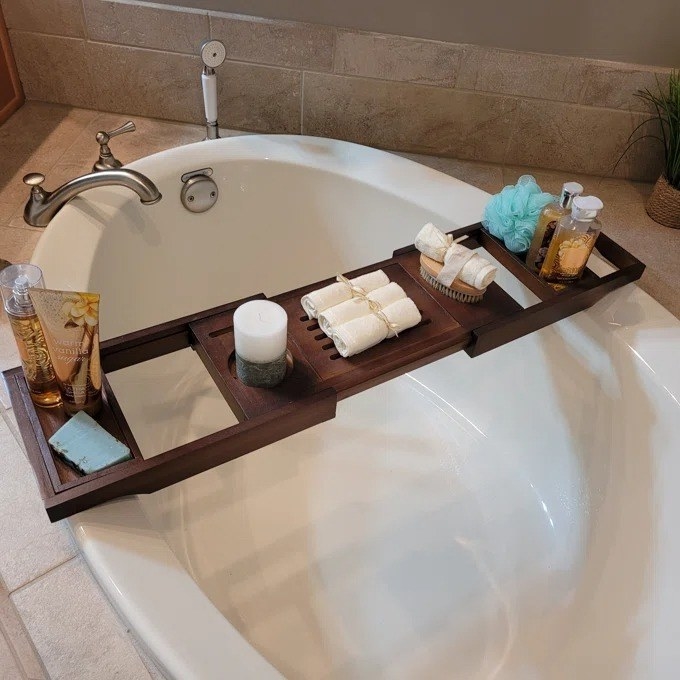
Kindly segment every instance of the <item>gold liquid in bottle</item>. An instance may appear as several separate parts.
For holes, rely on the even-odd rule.
[[[33,402],[37,405],[45,407],[57,406],[62,402],[51,361],[46,347],[43,332],[36,315],[25,317],[16,316],[8,314],[12,330],[14,334],[28,388]]]
[[[563,217],[559,221],[548,252],[540,272],[540,277],[546,280],[558,289],[580,280],[601,229],[597,216],[603,205],[598,197],[590,196],[581,196],[574,199],[571,214]]]
[[[568,182],[563,185],[559,201],[551,203],[544,207],[539,217],[536,230],[526,257],[526,263],[529,268],[536,272],[540,271],[547,254],[559,220],[563,216],[569,214],[573,198],[582,193],[583,187],[577,182]]]
[[[61,398],[53,367],[46,344],[42,328],[30,299],[28,290],[32,286],[42,285],[42,271],[34,265],[10,265],[0,273],[0,285],[5,308],[16,342],[23,370],[32,400],[37,406],[50,407],[61,404]]]

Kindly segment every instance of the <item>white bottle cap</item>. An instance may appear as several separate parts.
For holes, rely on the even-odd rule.
[[[583,190],[582,185],[576,182],[567,182],[563,184],[558,203],[563,208],[570,208],[575,197],[582,194]]]
[[[576,182],[568,182],[563,185],[563,191],[569,192],[568,193],[573,196],[580,195],[583,193],[583,187],[580,183]]]
[[[594,196],[578,196],[574,198],[572,206],[572,217],[577,220],[587,221],[596,218],[599,211],[603,209],[603,204],[601,200]]]

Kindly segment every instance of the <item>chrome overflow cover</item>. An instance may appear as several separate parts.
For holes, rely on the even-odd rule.
[[[187,210],[193,213],[201,213],[206,211],[213,207],[217,201],[219,192],[216,183],[212,180],[211,176],[213,172],[212,168],[204,168],[185,173],[180,177],[183,184],[180,197],[182,204]]]

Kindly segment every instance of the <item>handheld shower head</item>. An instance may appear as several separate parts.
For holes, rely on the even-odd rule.
[[[202,43],[200,50],[200,55],[204,65],[201,78],[202,82],[206,122],[207,134],[206,139],[215,139],[219,138],[217,106],[217,85],[215,69],[223,63],[226,57],[226,49],[224,44],[218,40],[208,40]]]
[[[218,40],[207,40],[201,44],[200,55],[206,69],[213,69],[219,67],[224,61],[226,57],[226,49],[224,44]]]

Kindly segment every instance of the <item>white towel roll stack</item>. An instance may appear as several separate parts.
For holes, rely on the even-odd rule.
[[[325,310],[318,315],[318,322],[321,329],[327,336],[331,337],[335,328],[352,320],[371,313],[370,301],[374,302],[383,308],[399,300],[407,297],[405,292],[401,286],[393,281],[385,286],[376,289],[366,295],[367,299],[353,298]]]

